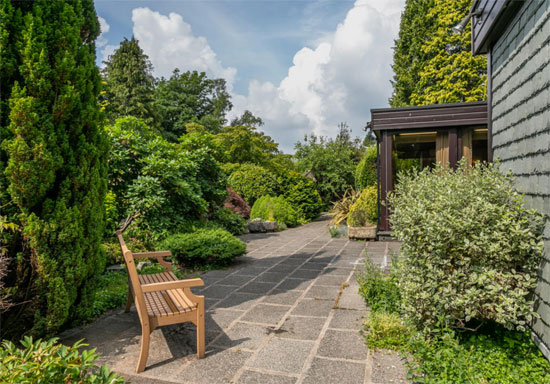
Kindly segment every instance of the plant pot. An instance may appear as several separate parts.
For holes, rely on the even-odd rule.
[[[375,225],[372,225],[368,226],[359,226],[361,227],[348,226],[348,237],[351,239],[374,239],[376,238],[377,226]]]

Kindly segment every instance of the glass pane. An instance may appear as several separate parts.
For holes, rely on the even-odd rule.
[[[432,166],[436,160],[436,132],[423,132],[419,133],[406,133],[393,135],[392,146],[393,144],[393,160],[394,180],[397,173],[413,168],[422,169],[428,166]]]
[[[486,129],[475,129],[472,134],[472,163],[475,164],[480,161],[488,161],[488,138],[487,140],[488,130]]]

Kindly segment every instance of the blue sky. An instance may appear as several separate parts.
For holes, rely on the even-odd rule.
[[[122,39],[134,35],[152,62],[157,76],[168,76],[173,69],[205,71],[209,77],[223,77],[227,81],[234,106],[230,116],[238,115],[247,108],[265,120],[264,131],[278,141],[285,152],[291,153],[294,143],[310,133],[334,137],[337,124],[343,121],[348,123],[356,135],[363,135],[362,128],[370,117],[369,108],[386,106],[391,92],[391,47],[398,31],[400,14],[405,0],[349,0],[239,1],[143,1],[127,0],[111,1],[95,0],[96,10],[102,24],[103,33],[98,40],[98,64],[116,48]]]

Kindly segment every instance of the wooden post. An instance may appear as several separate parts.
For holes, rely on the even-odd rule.
[[[450,129],[448,133],[449,160],[449,164],[451,169],[456,169],[458,158],[458,149],[457,130],[456,128],[454,129]]]
[[[387,131],[381,132],[380,159],[381,192],[380,200],[386,204],[381,206],[381,210],[380,231],[390,231],[389,220],[389,209],[386,201],[388,192],[393,191],[393,180],[392,157],[392,135]]]

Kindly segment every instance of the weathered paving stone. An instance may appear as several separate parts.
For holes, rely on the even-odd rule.
[[[219,281],[218,284],[222,285],[237,286],[241,286],[251,281],[251,280],[255,278],[249,275],[243,275],[235,274],[227,277]]]
[[[275,287],[276,283],[270,282],[264,282],[252,281],[252,282],[246,285],[239,289],[239,292],[258,294],[264,295],[270,291],[271,289]]]
[[[239,269],[238,273],[241,275],[257,276],[262,273],[266,271],[269,268],[265,267],[248,267],[248,266],[241,269]]]
[[[312,286],[308,291],[305,297],[320,300],[334,300],[338,297],[339,291],[337,287],[323,286]]]
[[[287,276],[287,274],[282,272],[273,272],[269,271],[262,274],[255,279],[255,281],[260,282],[271,282],[278,283],[285,279]]]
[[[288,278],[284,280],[283,281],[283,282],[278,285],[276,289],[279,290],[299,290],[303,291],[307,289],[311,284],[311,280],[299,279],[292,278]]]
[[[205,317],[205,328],[210,331],[215,330],[219,330],[227,328],[233,321],[244,313],[241,311],[225,310],[219,309],[213,309],[207,311]]]
[[[347,275],[345,276],[337,276],[325,275],[321,275],[317,280],[314,285],[319,286],[319,285],[328,286],[334,286],[338,287],[347,280]]]
[[[367,357],[367,350],[363,336],[358,333],[360,332],[350,331],[342,331],[328,329],[322,340],[317,353],[319,356],[337,358],[343,358],[353,360],[365,360]]]
[[[232,292],[238,288],[236,286],[224,285],[220,285],[216,284],[204,290],[201,294],[202,295],[211,299],[221,299],[227,296]]]
[[[296,266],[294,265],[287,265],[279,264],[269,269],[269,272],[277,272],[284,273],[288,275],[289,273],[294,271],[296,268]]]
[[[290,278],[311,279],[312,279],[318,276],[321,272],[322,271],[316,270],[298,269],[293,273],[289,276]]]
[[[278,337],[284,338],[308,340],[316,340],[320,333],[325,322],[325,319],[321,318],[311,318],[290,316],[290,317],[286,319],[280,330],[276,331]]]
[[[398,384],[407,383],[411,382],[406,378],[407,372],[402,359],[399,354],[396,352],[385,350],[381,350],[374,353],[373,358],[373,365],[371,377],[372,384],[400,383]]]
[[[175,377],[176,381],[185,383],[188,382],[201,384],[224,383],[230,383],[231,379],[242,366],[252,353],[235,348],[225,350],[215,349],[210,349],[207,353],[204,359],[198,359],[193,361],[183,369],[184,370]]]
[[[216,308],[221,308],[237,310],[247,310],[257,302],[262,296],[257,294],[237,292],[234,292],[229,296],[225,299],[219,302],[216,306]]]
[[[327,317],[332,309],[334,305],[334,301],[329,301],[310,299],[302,299],[297,305],[291,313],[291,315],[309,316],[320,317]]]
[[[358,310],[345,310],[339,309],[335,310],[331,321],[328,328],[347,329],[353,329],[357,330],[363,328],[362,324],[366,315],[366,311]]]
[[[232,328],[223,332],[218,338],[213,341],[212,345],[219,347],[235,347],[252,350],[257,349],[265,338],[269,336],[271,329],[265,326],[241,323],[237,322]]]
[[[306,384],[364,384],[365,367],[365,364],[352,362],[338,361],[323,359],[319,358],[315,358],[312,363],[311,367],[308,371],[303,383]]]
[[[292,377],[276,375],[272,374],[262,373],[254,371],[246,370],[241,376],[237,383],[240,384],[292,384],[296,383],[297,379]]]
[[[283,339],[275,337],[260,351],[251,365],[252,367],[265,369],[273,371],[296,373],[300,373],[312,348],[314,343],[310,341],[303,341],[287,339]]]
[[[260,303],[250,310],[241,320],[251,322],[259,323],[276,325],[283,317],[289,310],[290,306],[285,306],[262,304]]]
[[[268,295],[267,295],[263,301],[263,303],[276,304],[289,305],[293,305],[294,303],[303,293],[302,291],[292,290],[286,291],[288,290],[280,290],[276,289]]]

